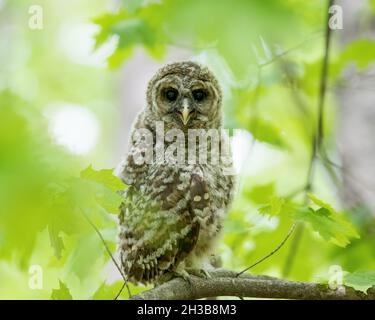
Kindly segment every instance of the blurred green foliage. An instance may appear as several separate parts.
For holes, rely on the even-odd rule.
[[[70,293],[68,288],[67,287],[63,282],[59,281],[60,288],[58,289],[54,289],[52,290],[51,299],[54,300],[72,300],[73,298]]]
[[[188,48],[217,74],[225,93],[225,127],[247,129],[256,140],[251,149],[261,148],[272,161],[256,170],[245,170],[241,177],[237,195],[225,224],[224,240],[220,250],[225,267],[240,270],[272,251],[284,239],[294,222],[305,223],[288,278],[309,281],[325,278],[331,265],[339,265],[349,273],[344,277],[347,284],[364,291],[374,283],[375,255],[374,223],[366,208],[346,209],[342,205],[323,166],[317,166],[313,180],[314,194],[307,194],[308,171],[317,119],[317,106],[324,39],[323,31],[326,12],[326,1],[269,1],[243,0],[231,1],[165,0],[161,1],[123,0],[118,11],[109,13],[98,1],[70,1],[66,8],[43,0],[48,29],[40,33],[31,33],[24,23],[29,1],[23,0],[8,4],[0,12],[0,17],[9,16],[0,26],[15,21],[24,25],[17,30],[16,55],[9,57],[17,66],[14,71],[1,61],[0,90],[0,298],[69,299],[114,299],[123,281],[108,282],[104,271],[112,265],[103,244],[87,218],[99,229],[111,251],[115,252],[117,231],[116,215],[121,199],[117,191],[126,188],[110,169],[95,170],[91,164],[104,163],[103,155],[112,147],[104,144],[114,133],[111,128],[117,121],[117,110],[109,107],[113,98],[114,74],[72,63],[48,45],[56,36],[64,15],[75,14],[84,19],[91,20],[100,28],[95,37],[97,50],[112,38],[117,40],[117,47],[108,59],[109,69],[118,68],[131,57],[137,46],[161,62],[170,49],[176,47]],[[102,122],[104,137],[98,150],[85,158],[74,155],[55,143],[50,136],[44,110],[49,103],[62,100],[87,105]],[[360,71],[375,61],[375,45],[372,40],[362,39],[349,44],[344,48],[334,45],[331,52],[329,86],[340,83],[342,70],[353,61]],[[283,277],[292,253],[287,243],[281,250],[250,271]],[[334,134],[336,114],[334,96],[329,90],[324,115],[325,145],[330,153],[336,152]],[[43,289],[32,290],[29,285],[29,267],[35,264],[43,267]],[[131,286],[133,295],[146,288]],[[128,298],[125,289],[120,298]]]

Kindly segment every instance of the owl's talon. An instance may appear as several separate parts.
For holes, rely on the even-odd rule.
[[[191,277],[189,273],[184,270],[179,270],[177,271],[171,271],[166,273],[159,277],[156,283],[156,285],[160,285],[173,279],[174,278],[181,278],[185,281],[189,283],[190,286],[191,284]]]
[[[201,269],[201,272],[205,273],[204,274],[206,279],[212,279],[212,277],[210,273],[205,269]]]
[[[203,269],[186,269],[186,272],[190,274],[198,277],[207,279],[211,279],[212,277],[209,272],[205,269],[201,268]]]
[[[178,271],[174,271],[174,275],[175,277],[179,277],[183,279],[184,281],[188,282],[189,285],[193,284],[191,282],[191,277],[189,273],[185,270],[180,270]]]

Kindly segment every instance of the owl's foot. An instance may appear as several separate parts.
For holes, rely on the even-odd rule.
[[[202,269],[187,268],[186,271],[188,274],[193,275],[197,277],[208,279],[211,279],[212,277],[208,271],[207,270],[202,268]]]
[[[185,281],[190,285],[192,284],[191,281],[191,276],[195,276],[201,278],[207,279],[211,279],[212,277],[208,271],[204,269],[185,268],[187,269],[180,269],[166,273],[159,277],[158,281],[157,281],[156,285],[159,285],[168,281],[174,278],[181,278]]]
[[[191,285],[191,277],[190,273],[185,270],[186,269],[180,269],[182,270],[177,270],[173,272],[174,276],[175,277],[179,277],[183,279],[184,281],[188,282],[189,285]]]
[[[187,282],[191,285],[191,277],[189,273],[182,269],[177,270],[165,273],[159,277],[156,283],[154,284],[157,286],[169,281],[173,279],[174,278],[181,278]]]
[[[173,273],[169,272],[165,273],[159,276],[156,282],[155,283],[156,286],[162,285],[164,283],[169,281],[174,277]]]

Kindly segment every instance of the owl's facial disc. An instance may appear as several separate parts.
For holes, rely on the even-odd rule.
[[[171,128],[197,129],[212,128],[218,128],[221,124],[221,101],[222,99],[220,87],[214,75],[205,67],[193,62],[186,61],[169,64],[160,69],[150,81],[147,90],[147,96],[148,110],[152,115],[152,119],[160,119]]]
[[[185,76],[181,77],[174,74],[168,74],[161,79],[155,84],[153,93],[154,107],[154,111],[157,115],[162,117],[163,121],[172,127],[183,128],[205,128],[210,121],[209,126],[218,124],[215,122],[210,122],[211,119],[215,119],[219,108],[219,95],[214,84],[209,81],[195,77]]]
[[[189,89],[186,89],[182,87],[179,89],[171,86],[164,89],[162,94],[166,102],[169,106],[170,112],[174,114],[175,118],[179,121],[186,127],[192,119],[196,116],[196,108],[194,104],[195,100],[200,102],[203,98],[203,93],[198,90],[194,90],[192,93]]]

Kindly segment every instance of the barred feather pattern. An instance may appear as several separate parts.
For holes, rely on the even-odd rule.
[[[216,241],[222,228],[222,222],[232,197],[233,189],[233,176],[225,174],[227,169],[224,165],[212,165],[208,160],[206,164],[175,164],[166,162],[137,165],[134,161],[133,155],[139,152],[138,145],[132,145],[122,169],[122,178],[129,187],[123,193],[124,200],[121,207],[120,220],[119,248],[122,267],[129,280],[136,283],[154,283],[162,275],[176,270],[178,266],[196,266],[197,261],[208,258],[214,249]],[[190,62],[185,62],[166,66],[150,81],[148,97],[152,96],[153,84],[160,82],[165,74],[171,74],[175,69],[179,76],[183,77],[186,85],[191,80],[204,77],[205,81],[212,81],[220,93],[217,83],[207,69]],[[152,132],[155,140],[155,122],[163,118],[152,105],[155,102],[149,101],[147,108],[140,113],[134,125],[134,129],[147,128]],[[194,128],[221,128],[221,111],[216,109],[204,123],[195,122]],[[178,127],[178,123],[164,119],[165,130]],[[216,108],[220,108],[221,94],[215,97]]]

